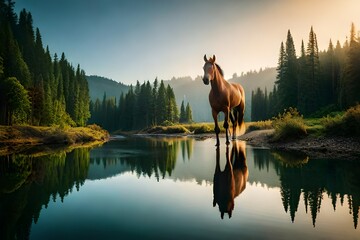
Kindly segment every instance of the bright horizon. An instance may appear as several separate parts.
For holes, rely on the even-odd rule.
[[[148,80],[153,81],[156,77],[166,80],[177,77],[202,75],[203,55],[216,55],[218,64],[224,69],[226,79],[231,78],[234,72],[238,74],[269,67],[276,67],[281,41],[285,42],[288,29],[291,31],[295,44],[296,51],[299,56],[302,39],[306,47],[311,26],[317,35],[319,50],[327,50],[331,38],[334,45],[338,39],[342,46],[350,32],[351,22],[355,24],[356,29],[360,29],[360,17],[358,13],[360,0],[304,0],[300,2],[293,0],[224,1],[202,0],[191,1],[161,0],[149,1],[83,0],[71,1],[19,0],[14,4],[17,15],[23,7],[32,13],[34,28],[39,27],[45,48],[48,44],[52,55],[64,52],[68,60],[75,66],[79,63],[88,75],[98,75],[128,84],[134,84],[138,80],[142,82]]]

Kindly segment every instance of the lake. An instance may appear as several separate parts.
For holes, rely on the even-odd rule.
[[[215,139],[131,137],[120,137],[94,149],[80,148],[68,152],[62,151],[47,155],[39,153],[15,154],[0,157],[0,239],[183,239],[346,239],[359,239],[360,231],[358,227],[360,199],[360,160],[329,160],[309,159],[306,155],[272,151],[268,149],[252,147],[241,141],[232,142],[227,149],[224,139],[220,139],[222,145],[217,150],[215,146]]]

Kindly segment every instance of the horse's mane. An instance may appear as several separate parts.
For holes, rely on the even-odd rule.
[[[223,78],[224,76],[224,72],[221,67],[217,64],[215,63],[216,66],[220,73]]]

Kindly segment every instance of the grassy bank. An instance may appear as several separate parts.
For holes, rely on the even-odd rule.
[[[109,137],[109,133],[106,131],[95,125],[90,125],[86,127],[65,128],[53,127],[25,126],[0,126],[0,144],[5,145],[37,145],[41,144],[48,145],[61,144],[68,145],[80,143],[93,142],[97,141],[102,142],[106,141]]]
[[[360,136],[360,105],[358,105],[349,109],[345,112],[337,112],[321,118],[304,118],[296,109],[290,108],[284,111],[284,113],[279,115],[271,120],[255,122],[250,122],[246,123],[246,132],[250,132],[255,130],[274,129],[274,133],[270,140],[275,141],[289,141],[294,140],[308,136],[317,137],[337,136],[348,137],[356,137]],[[208,123],[171,124],[164,126],[155,126],[144,129],[138,133],[149,134],[214,134],[214,125],[213,121]],[[224,133],[223,123],[220,121],[221,132]]]
[[[272,140],[277,141],[297,139],[307,136],[320,137],[334,137],[338,136],[345,137],[360,137],[360,105],[349,108],[349,109],[345,112],[335,112],[324,117],[320,118],[305,118],[295,109],[290,108],[271,120],[251,123],[248,129],[256,130],[274,128],[275,130]]]

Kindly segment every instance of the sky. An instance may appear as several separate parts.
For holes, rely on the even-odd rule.
[[[224,70],[226,79],[231,78],[234,73],[240,74],[266,67],[276,67],[281,42],[286,40],[287,31],[290,30],[294,40],[297,53],[299,56],[302,39],[307,44],[311,25],[316,33],[320,51],[327,49],[331,38],[334,44],[338,39],[342,45],[350,32],[351,23],[360,28],[360,0],[199,0],[50,0],[15,0],[15,10],[18,14],[24,8],[32,14],[34,27],[40,29],[44,46],[49,46],[51,54],[64,52],[67,59],[75,66],[80,65],[87,75],[103,76],[127,84],[132,84],[149,80],[152,82],[156,77],[166,80],[176,77],[189,76],[193,78],[203,74],[204,54],[209,56],[216,55],[217,62]]]

